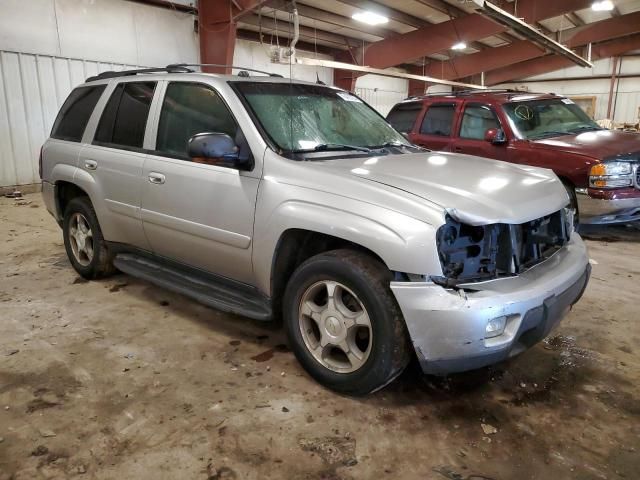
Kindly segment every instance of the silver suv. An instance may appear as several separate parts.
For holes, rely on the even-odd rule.
[[[583,242],[573,228],[566,191],[552,171],[465,155],[433,152],[413,146],[360,98],[337,88],[274,77],[224,76],[190,72],[184,67],[173,66],[165,69],[100,74],[73,90],[61,109],[41,156],[43,195],[48,209],[62,227],[66,251],[75,270],[86,279],[100,278],[119,270],[193,298],[217,309],[261,320],[283,319],[290,344],[302,366],[323,385],[346,394],[366,394],[386,385],[399,375],[415,353],[425,373],[442,374],[478,368],[516,355],[544,338],[581,296],[591,271]]]

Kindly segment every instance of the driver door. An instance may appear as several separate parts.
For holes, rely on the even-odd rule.
[[[508,151],[507,147],[507,143],[496,144],[485,140],[485,134],[488,129],[500,129],[504,130],[495,112],[491,107],[485,104],[477,103],[466,103],[459,124],[456,137],[453,144],[453,151],[468,154],[500,160],[507,160]]]
[[[161,103],[156,110],[157,133],[154,152],[146,158],[143,174],[144,187],[141,205],[141,213],[144,230],[154,253],[178,262],[248,284],[252,278],[251,256],[254,216],[259,180],[249,172],[231,167],[194,162],[187,154],[187,141],[193,134],[205,132],[226,133],[235,139],[241,149],[248,148],[237,122],[223,99],[213,87],[204,83],[174,81],[166,83]]]

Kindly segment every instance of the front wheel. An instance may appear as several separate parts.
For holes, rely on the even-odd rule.
[[[302,264],[294,273],[288,283],[284,300],[285,326],[290,344],[297,358],[308,373],[324,386],[344,394],[363,395],[384,387],[401,373],[409,361],[410,347],[403,317],[389,286],[391,274],[382,263],[364,253],[348,250],[335,250],[314,256]]]

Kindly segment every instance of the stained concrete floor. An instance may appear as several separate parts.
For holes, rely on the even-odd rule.
[[[389,388],[365,398],[344,398],[320,387],[305,374],[286,347],[282,333],[275,327],[220,313],[122,274],[96,283],[81,280],[66,261],[60,230],[45,210],[39,195],[29,195],[22,201],[0,200],[0,479],[79,478],[114,479],[371,479],[386,478],[450,480],[565,479],[638,479],[640,474],[640,320],[638,305],[640,270],[640,228],[626,227],[591,229],[587,233],[594,274],[585,296],[548,340],[510,362],[490,369],[445,379],[424,377],[413,366]]]

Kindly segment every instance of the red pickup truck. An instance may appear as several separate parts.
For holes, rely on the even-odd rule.
[[[386,120],[416,144],[431,149],[457,152],[522,164],[552,169],[564,183],[581,223],[616,223],[640,220],[640,134],[602,129],[570,99],[553,94],[538,94],[502,90],[498,91],[470,91],[410,98],[394,106]]]

